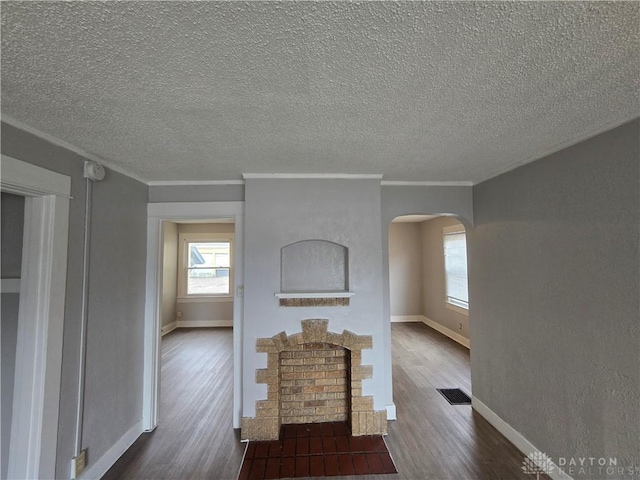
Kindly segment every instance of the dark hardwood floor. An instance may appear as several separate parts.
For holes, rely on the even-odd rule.
[[[103,478],[108,480],[125,479],[173,480],[218,479],[235,479],[240,465],[246,444],[240,443],[239,432],[234,432],[232,423],[233,371],[233,345],[231,328],[199,328],[195,329],[177,329],[163,337],[161,359],[161,390],[160,423],[156,430],[140,437]]]
[[[398,420],[389,423],[388,446],[398,468],[399,474],[339,477],[332,478],[381,480],[392,479],[413,480],[532,479],[521,471],[523,455],[486,421],[468,406],[451,406],[435,388],[461,388],[470,395],[469,351],[426,325],[417,323],[392,324],[394,392]],[[235,480],[240,466],[245,444],[240,443],[238,432],[232,429],[232,329],[186,329],[175,331],[164,337],[162,344],[162,385],[161,424],[153,433],[142,435],[104,477],[109,480],[122,479],[214,479]]]

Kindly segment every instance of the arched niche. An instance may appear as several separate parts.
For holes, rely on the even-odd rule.
[[[348,292],[348,248],[337,243],[323,240],[304,240],[287,245],[281,249],[281,292]]]

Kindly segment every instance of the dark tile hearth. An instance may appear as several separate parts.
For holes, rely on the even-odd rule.
[[[350,475],[364,475],[398,473],[381,435],[355,437],[351,436],[346,422],[282,425],[280,440],[268,441],[250,441],[247,446],[243,462],[237,480],[253,480]]]

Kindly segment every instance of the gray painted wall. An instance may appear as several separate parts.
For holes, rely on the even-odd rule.
[[[150,186],[148,200],[151,203],[176,202],[211,202],[234,201],[244,201],[244,185],[192,185]]]
[[[439,217],[421,223],[422,262],[423,279],[422,310],[424,315],[428,318],[469,339],[469,316],[447,307],[443,241],[443,228],[452,225],[460,225],[459,221],[451,217]]]
[[[390,316],[413,316],[422,314],[422,282],[422,252],[420,223],[391,223],[389,227],[389,266],[390,288]]]
[[[640,367],[639,269],[640,167],[639,136],[640,122],[636,120],[474,187],[475,228],[471,229],[469,247],[473,394],[533,444],[557,461],[558,457],[617,457],[620,466],[640,465]]]
[[[383,352],[385,347],[382,336],[382,251],[380,231],[380,185],[378,180],[361,179],[355,180],[327,179],[317,180],[251,179],[246,181],[245,220],[245,281],[243,347],[243,416],[255,416],[255,401],[266,398],[266,385],[255,384],[255,370],[266,367],[266,355],[255,353],[255,338],[270,337],[283,330],[290,334],[301,331],[301,320],[309,318],[329,318],[329,330],[339,332],[348,329],[358,334],[372,335],[374,349],[363,351],[363,364],[373,365],[374,378],[363,382],[364,395],[374,395],[375,409],[383,409],[385,405]],[[354,294],[349,307],[279,307],[274,294],[280,291],[280,249],[286,245],[306,239],[328,240],[346,246],[349,250],[349,285]]]
[[[20,278],[21,270],[22,250],[22,246],[24,223],[24,215],[25,201],[24,197],[2,192],[0,200],[1,235],[0,242],[0,252],[1,272],[2,278]]]
[[[176,319],[182,321],[222,321],[233,322],[233,299],[229,299],[225,301],[207,302],[183,302],[179,300],[176,307],[177,311],[181,312],[181,317]]]
[[[393,398],[391,343],[390,303],[389,260],[389,227],[393,219],[399,216],[415,214],[446,214],[458,216],[462,223],[468,226],[473,224],[472,187],[460,186],[381,186],[381,209],[382,221],[381,225],[383,278],[383,318],[385,319],[383,327],[383,341],[386,346],[384,352],[386,405],[392,404]]]
[[[163,221],[163,276],[162,283],[163,287],[162,292],[162,328],[176,321],[176,304],[177,288],[178,266],[178,225],[169,221]]]
[[[328,292],[348,291],[348,249],[342,245],[322,240],[308,240],[287,245],[281,249],[281,291],[286,292],[324,291]]]
[[[0,477],[3,480],[7,478],[8,458],[10,439],[13,399],[19,304],[20,295],[16,293],[2,293],[0,308],[1,330],[0,334],[1,340],[1,459]],[[20,278],[21,272],[22,246],[24,223],[24,210],[25,202],[23,197],[2,192],[0,202],[0,235],[1,255],[0,278]]]
[[[108,169],[105,181],[94,183],[90,287],[84,432],[84,446],[88,448],[89,465],[96,461],[124,434],[141,419],[146,243],[146,219],[147,187],[135,180]],[[84,159],[79,155],[3,123],[2,128],[2,153],[72,177],[72,199],[70,206],[69,244],[60,409],[56,474],[60,478],[69,478],[70,462],[73,455],[79,353],[82,280],[82,254],[85,192],[85,181],[82,176]]]
[[[1,309],[0,313],[1,319],[1,398],[1,464],[0,479],[7,479],[8,459],[13,408],[13,397],[15,373],[17,335],[19,304],[19,294],[1,293]]]

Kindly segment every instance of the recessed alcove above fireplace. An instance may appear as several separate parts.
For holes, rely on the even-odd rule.
[[[279,300],[280,306],[289,307],[324,306],[349,306],[349,298],[353,295],[349,290],[349,261],[348,248],[335,242],[323,240],[304,240],[287,245],[281,249],[281,292],[274,294]]]

